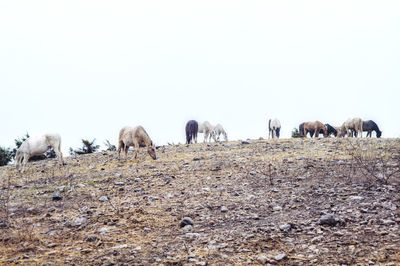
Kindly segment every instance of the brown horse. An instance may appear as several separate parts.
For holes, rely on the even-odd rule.
[[[311,137],[313,136],[311,134],[314,133],[315,138],[318,138],[320,132],[323,131],[324,137],[328,137],[327,128],[322,122],[318,121],[314,121],[316,122],[305,122],[303,126],[303,136],[306,137],[309,132]]]

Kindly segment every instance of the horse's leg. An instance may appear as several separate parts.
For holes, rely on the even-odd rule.
[[[123,147],[125,155],[125,159],[127,159],[129,147],[128,145],[124,145],[124,149]]]
[[[135,153],[135,158],[136,160],[138,155],[139,149],[139,143],[136,141],[134,141]]]
[[[119,141],[118,146],[118,159],[120,159],[120,154],[123,147],[123,142],[121,141]]]
[[[23,155],[22,167],[22,171],[20,172],[24,173],[26,168],[27,163],[29,159],[29,154],[25,153]]]
[[[58,159],[60,164],[63,165],[64,165],[63,155],[61,151],[60,146],[58,146],[56,150],[55,148],[56,155]]]

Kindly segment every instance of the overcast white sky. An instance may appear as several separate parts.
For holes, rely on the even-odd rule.
[[[349,117],[359,117],[376,121],[383,132],[383,137],[400,137],[400,1],[216,1],[154,1],[150,0],[142,1],[36,1],[0,0],[0,75],[1,107],[0,147],[14,147],[14,139],[25,134],[36,135],[48,132],[59,132],[63,139],[63,151],[81,146],[81,138],[96,139],[99,145],[107,139],[116,145],[120,127],[142,124],[156,144],[185,142],[184,127],[188,119],[221,123],[226,129],[230,139],[267,137],[267,119],[276,117],[281,121],[283,137],[290,137],[291,130],[301,122],[317,120],[339,126]]]

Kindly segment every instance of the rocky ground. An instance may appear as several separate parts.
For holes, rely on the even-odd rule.
[[[252,140],[223,143],[165,146],[157,148],[158,159],[154,161],[142,150],[137,161],[130,152],[128,160],[118,160],[115,151],[66,158],[67,166],[59,167],[54,160],[29,163],[31,168],[21,176],[12,166],[0,167],[0,264],[75,264],[118,265],[151,264],[233,265],[240,264],[298,264],[400,265],[400,139],[336,139],[312,139]]]

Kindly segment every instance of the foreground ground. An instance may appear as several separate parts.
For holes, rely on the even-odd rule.
[[[13,166],[0,167],[0,264],[77,264],[100,264],[104,265],[123,264],[191,264],[195,265],[260,264],[371,264],[400,265],[400,154],[400,139],[327,139],[309,140],[287,139],[283,140],[260,140],[158,147],[158,159],[154,161],[142,150],[137,161],[130,152],[129,160],[117,160],[115,151],[67,158],[65,167],[60,167],[52,160],[30,163],[31,168],[22,175],[16,172]],[[180,223],[184,217],[190,217],[194,224],[184,226]],[[332,214],[327,224],[323,224],[327,214]]]

